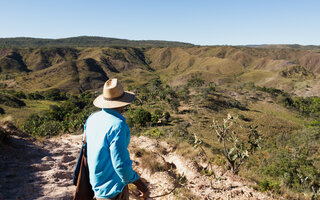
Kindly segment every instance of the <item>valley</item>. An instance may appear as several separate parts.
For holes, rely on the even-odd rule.
[[[249,149],[248,135],[253,130],[248,127],[255,127],[261,138],[258,149],[248,156],[241,165],[236,180],[248,180],[242,195],[243,199],[249,198],[249,192],[255,191],[253,199],[315,199],[320,198],[320,145],[320,52],[318,47],[284,46],[261,46],[257,47],[237,46],[208,46],[180,45],[175,46],[123,46],[57,47],[53,46],[37,47],[5,47],[0,49],[0,113],[1,121],[10,121],[37,141],[59,141],[61,137],[80,137],[85,119],[95,110],[91,101],[99,94],[105,81],[110,78],[118,78],[126,90],[135,91],[138,100],[124,111],[133,136],[131,153],[138,163],[137,168],[142,173],[147,170],[150,180],[156,174],[164,174],[174,184],[177,180],[181,187],[183,175],[188,188],[180,187],[170,197],[174,199],[204,199],[206,194],[209,199],[227,199],[227,194],[234,195],[234,191],[223,186],[219,193],[207,184],[204,196],[189,187],[194,176],[180,173],[170,177],[170,168],[157,159],[167,159],[173,162],[161,148],[153,150],[147,142],[169,145],[174,154],[198,165],[196,172],[206,181],[215,179],[217,186],[224,181],[219,179],[222,173],[231,174],[230,164],[223,152],[223,145],[217,136],[214,122],[221,124],[230,115],[234,121],[231,128],[234,135],[244,148]],[[164,153],[148,165],[142,165],[154,153]],[[233,144],[228,145],[230,155],[236,155]],[[12,148],[4,139],[0,148]],[[72,167],[67,165],[69,172]]]

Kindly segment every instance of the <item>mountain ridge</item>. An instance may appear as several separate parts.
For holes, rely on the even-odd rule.
[[[130,47],[167,47],[178,46],[182,47],[191,46],[195,46],[190,43],[179,42],[175,41],[151,40],[133,40],[113,38],[108,37],[88,36],[79,36],[77,37],[62,38],[56,39],[42,38],[24,37],[4,38],[0,38],[0,48],[3,47],[98,47],[109,46],[118,47],[116,46],[125,47],[123,46]]]
[[[238,84],[254,83],[261,86],[272,87],[292,92],[296,92],[300,95],[310,91],[308,96],[313,95],[320,95],[319,91],[320,85],[318,79],[320,72],[320,53],[307,50],[258,48],[223,46],[214,47],[155,47],[149,48],[135,47],[101,47],[79,48],[52,47],[32,48],[0,48],[0,79],[10,74],[19,73],[14,78],[17,88],[28,88],[28,90],[44,90],[52,88],[58,88],[66,91],[79,92],[86,90],[101,88],[106,78],[117,77],[126,84],[135,83],[143,84],[158,77],[168,84],[174,86],[184,84],[192,77],[197,76],[207,82]]]

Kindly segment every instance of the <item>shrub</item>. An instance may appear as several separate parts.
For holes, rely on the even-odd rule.
[[[189,97],[190,92],[187,86],[184,86],[181,91],[179,91],[178,95],[180,100],[181,100],[186,103],[188,103],[189,99],[190,101],[190,95]]]
[[[50,89],[44,92],[43,93],[43,97],[47,100],[57,101],[66,100],[67,98],[66,94],[65,92],[61,92],[59,89],[55,88],[54,89]]]
[[[297,98],[293,98],[293,103],[292,107],[296,108],[296,109],[305,114],[310,114],[315,113],[319,114],[320,110],[320,97],[305,97],[307,98],[299,97],[295,97]]]
[[[202,79],[198,77],[195,76],[190,79],[188,81],[187,85],[190,86],[195,87],[199,87],[203,85],[204,85],[205,81]]]
[[[222,153],[227,160],[234,174],[238,173],[241,165],[248,159],[250,154],[253,154],[256,150],[260,148],[261,138],[256,129],[256,127],[249,126],[249,131],[247,135],[247,140],[241,140],[234,131],[231,131],[231,128],[234,122],[233,118],[229,113],[227,118],[223,120],[223,124],[220,124],[216,121],[214,121],[213,127],[216,134],[219,142],[223,144],[223,151]]]
[[[154,128],[154,129],[149,130],[143,133],[143,135],[144,135],[154,138],[161,138],[159,137],[163,136],[163,131],[159,130],[158,128]]]
[[[0,114],[5,114],[5,110],[4,109],[0,107]]]
[[[263,192],[268,191],[272,191],[278,193],[279,193],[280,189],[280,183],[275,181],[264,179],[261,181],[260,181],[258,185],[259,185],[259,190]]]
[[[158,123],[159,120],[162,116],[162,111],[158,109],[153,113],[152,112],[151,118],[151,122],[156,123]]]
[[[45,98],[37,91],[33,93],[30,93],[26,95],[27,99],[34,100],[41,100]]]
[[[176,112],[178,112],[178,108],[180,105],[180,103],[178,99],[176,98],[168,98],[167,101],[169,104],[171,108],[172,109]]]
[[[169,120],[171,116],[169,112],[165,112],[164,114],[164,118],[168,121]]]
[[[21,91],[17,91],[13,93],[14,96],[21,99],[26,99],[27,97],[25,93]]]
[[[36,135],[38,131],[38,127],[42,124],[42,119],[36,114],[30,114],[28,118],[26,119],[24,123],[23,128],[25,132],[32,135]]]
[[[10,107],[19,108],[25,106],[26,106],[25,102],[11,95],[2,93],[0,96],[0,104],[2,104],[6,105]]]
[[[281,140],[277,139],[275,141],[277,148],[270,152],[270,154],[267,158],[263,160],[263,164],[260,165],[260,174],[267,177],[269,181],[281,182],[285,186],[296,192],[311,192],[316,193],[320,188],[320,172],[318,156],[320,133],[318,127],[312,127],[306,130],[297,132],[296,134],[280,135]]]
[[[139,124],[141,126],[146,126],[147,123],[151,121],[151,113],[141,108],[138,109],[134,111],[136,112],[133,113],[132,122],[135,124]]]
[[[40,116],[35,114],[31,114],[27,119],[24,124],[23,128],[27,133],[38,136],[53,136],[58,134],[61,132],[72,131],[76,131],[82,128],[87,118],[95,109],[92,105],[92,100],[95,96],[89,93],[85,93],[77,96],[70,96],[69,100],[65,101],[59,106],[53,105]]]
[[[40,125],[37,131],[36,135],[39,136],[43,137],[44,136],[48,137],[58,135],[61,130],[61,126],[59,122],[55,121],[47,121]]]
[[[320,121],[316,120],[312,121],[311,121],[308,126],[311,127],[315,127],[319,126],[320,128]]]

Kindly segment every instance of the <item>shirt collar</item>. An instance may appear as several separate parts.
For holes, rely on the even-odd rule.
[[[109,114],[110,114],[119,118],[125,122],[126,122],[126,118],[122,116],[119,112],[113,109],[103,108],[102,110]]]

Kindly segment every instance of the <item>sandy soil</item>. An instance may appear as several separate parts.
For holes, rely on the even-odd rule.
[[[72,199],[75,188],[72,184],[72,174],[81,145],[82,135],[65,135],[41,141],[36,141],[30,138],[15,135],[12,138],[10,145],[2,145],[0,148],[0,199],[39,199]],[[136,157],[132,152],[131,156],[134,161],[134,168],[147,182],[151,192],[151,197],[161,196],[153,199],[187,199],[192,197],[195,199],[273,199],[263,193],[258,192],[249,187],[249,183],[242,179],[227,172],[222,175],[222,171],[219,167],[215,167],[216,178],[210,178],[199,173],[199,167],[196,163],[186,160],[175,152],[174,148],[170,146],[166,143],[144,137],[140,137],[132,137],[130,148],[131,152],[137,147],[146,149],[153,152],[154,158],[174,167],[170,170],[151,173],[150,169],[142,168],[138,157]],[[177,177],[186,177],[185,181],[181,184],[177,184]],[[134,187],[130,187],[132,191],[131,199],[136,199]],[[167,193],[171,194],[163,195]]]

